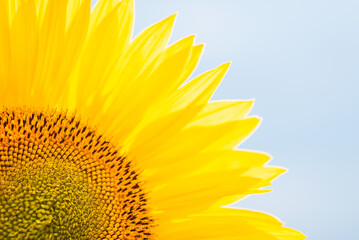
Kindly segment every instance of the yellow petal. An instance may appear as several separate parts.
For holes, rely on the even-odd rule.
[[[37,12],[39,23],[40,27],[42,25],[48,2],[52,0],[35,0]]]
[[[98,0],[95,5],[91,15],[90,28],[95,28],[109,13],[113,11],[114,8],[117,8],[120,1],[118,0]],[[123,0],[120,2],[124,2],[128,3],[133,4],[133,1],[131,0]]]
[[[190,125],[213,125],[223,123],[228,121],[239,120],[244,119],[251,109],[253,104],[253,100],[241,101],[237,101],[234,100],[230,101],[217,101],[208,103],[204,109],[199,113]]]
[[[152,105],[162,100],[167,96],[178,88],[182,83],[182,78],[184,70],[185,70],[193,48],[193,37],[188,37],[174,44],[165,50],[157,60],[153,62],[156,66],[149,66],[138,78],[138,79],[125,94],[131,98],[132,94],[137,96],[130,101],[125,103],[120,101],[115,101],[110,110],[112,111],[119,112],[116,123],[117,125],[114,134],[119,133],[124,139],[132,131],[132,135],[128,138],[137,138],[142,127],[150,122],[154,117],[155,113],[148,109]],[[146,104],[143,104],[143,99],[146,99]],[[136,114],[133,114],[133,109],[136,109]],[[150,136],[148,135],[140,134],[144,136]],[[132,140],[127,140],[128,143]]]
[[[211,149],[223,150],[227,149],[231,149],[250,134],[256,126],[259,121],[255,118],[251,118],[247,119],[208,127],[202,127],[198,126],[185,129],[171,136],[165,132],[161,132],[157,135],[151,135],[154,137],[151,140],[142,142],[142,144],[135,145],[129,152],[134,153],[135,159],[137,163],[141,168],[146,169],[156,168],[160,166],[164,168],[173,164],[174,159],[178,159],[180,161],[189,157],[187,156],[195,156],[200,153],[208,151],[211,152]],[[160,123],[157,127],[153,125],[153,129],[157,129],[161,127]],[[196,171],[198,169],[192,169],[192,171]],[[202,161],[197,159],[194,161]],[[150,131],[151,127],[147,130]],[[169,129],[171,129],[168,124]]]
[[[197,66],[203,51],[204,46],[203,44],[199,44],[199,45],[194,46],[192,50],[191,55],[188,61],[183,73],[182,77],[183,78],[179,81],[183,83],[184,82],[189,78],[194,71]]]
[[[237,146],[251,135],[256,129],[259,126],[261,119],[257,117],[250,117],[242,120],[238,120],[217,125],[210,125],[207,127],[213,126],[214,128],[217,126],[226,126],[221,133],[221,135],[217,137],[217,140],[215,141],[206,148],[211,149],[232,149]]]
[[[38,104],[45,105],[50,104],[54,106],[58,99],[61,99],[65,89],[62,88],[63,79],[58,79],[57,77],[59,73],[59,67],[62,63],[63,59],[63,52],[65,40],[66,12],[68,0],[59,1],[55,0],[48,0],[47,3],[44,15],[44,19],[40,27],[39,38],[38,43],[40,47],[38,48],[37,53],[36,68],[33,85],[33,90],[31,93],[32,98],[39,99],[47,99],[46,104],[38,100]],[[47,80],[51,78],[51,82]]]
[[[158,218],[167,220],[167,218],[179,218],[191,214],[199,212],[209,208],[219,200],[222,196],[230,196],[238,194],[248,194],[248,192],[254,189],[261,180],[262,179],[243,175],[244,169],[232,169],[232,170],[212,172],[178,178],[173,180],[164,186],[159,186],[151,191],[151,204],[154,210],[160,210],[165,212]]]
[[[147,167],[149,168],[153,167],[151,172],[144,172],[148,179],[152,179],[147,184],[147,188],[151,189],[164,183],[170,182],[174,179],[186,176],[192,173],[198,174],[225,170],[238,168],[245,169],[247,172],[250,168],[262,166],[269,161],[271,157],[269,155],[262,153],[239,150],[227,150],[210,151],[202,152],[177,159],[169,163],[163,158],[164,162],[159,165],[155,164]]]
[[[117,91],[117,93],[123,93],[130,86],[132,85],[137,78],[158,55],[165,49],[171,34],[176,14],[175,14],[151,26],[140,33],[130,44],[126,52],[124,52],[111,73],[108,74],[109,84],[104,91],[108,92],[114,88],[123,89],[122,92]],[[112,102],[112,98],[108,100]]]
[[[91,1],[84,0],[76,12],[72,13],[75,14],[66,32],[65,41],[65,47],[63,50],[63,61],[60,67],[59,73],[57,77],[62,83],[63,86],[69,88],[69,90],[64,97],[64,99],[59,99],[57,103],[59,108],[67,108],[74,111],[76,103],[76,88],[78,80],[76,79],[69,79],[72,74],[76,74],[76,70],[79,68],[74,67],[78,63],[88,32],[90,13]],[[73,80],[72,82],[69,80]]]
[[[9,78],[10,60],[9,62],[10,56],[10,41],[9,22],[7,6],[7,1],[4,0],[0,1],[0,54],[0,79],[4,79],[1,81],[0,90],[0,98],[3,103],[5,102],[6,96],[5,98],[5,94],[7,91]]]
[[[104,87],[106,80],[105,73],[111,69],[114,64],[118,61],[118,52],[123,51],[124,47],[128,43],[130,34],[128,29],[129,21],[132,21],[131,10],[122,2],[109,12],[102,20],[95,29],[93,29],[88,37],[85,45],[83,48],[76,71],[74,73],[71,77],[70,81],[76,83],[76,90],[73,94],[77,96],[70,99],[76,99],[76,108],[85,110],[89,107],[94,99],[95,97],[99,102],[101,98],[96,96],[101,94],[101,90],[97,92],[93,89],[98,89],[98,85]],[[91,115],[86,117],[93,117]]]
[[[164,211],[163,216],[159,218],[167,220],[168,217],[176,218],[201,211],[210,207],[211,205],[219,207],[229,204],[251,194],[263,192],[260,188],[270,185],[271,181],[286,171],[280,168],[250,165],[244,165],[237,167],[233,167],[229,169],[210,169],[210,171],[204,171],[201,169],[198,171],[193,170],[186,175],[168,179],[162,179],[162,185],[160,181],[156,185],[148,185],[151,189],[151,198],[154,209]],[[229,198],[232,201],[228,202]]]
[[[233,204],[233,203],[238,201],[251,194],[257,194],[270,192],[272,190],[262,190],[261,188],[271,185],[271,182],[280,175],[286,172],[286,169],[275,167],[252,167],[254,168],[250,168],[242,174],[243,176],[252,177],[257,179],[261,179],[256,184],[252,185],[248,192],[238,192],[238,194],[236,194],[219,197],[218,200],[213,206],[218,208],[225,205]]]
[[[23,0],[2,0],[4,9],[6,9],[7,14],[5,16],[9,17],[8,18],[8,22],[11,23],[16,14],[16,13],[20,7],[25,1]]]
[[[159,236],[161,239],[176,240],[185,240],[189,239],[204,240],[212,239],[215,240],[233,240],[237,239],[250,240],[256,239],[265,240],[300,240],[306,237],[298,231],[285,227],[283,227],[280,221],[269,215],[262,213],[247,210],[231,209],[219,209],[216,211],[210,211],[188,217],[188,218],[172,222],[159,226]]]
[[[26,102],[30,105],[32,103],[30,94],[31,94],[34,75],[35,71],[37,50],[38,48],[38,29],[36,11],[36,7],[33,0],[29,0],[21,5],[15,15],[12,22],[10,36],[11,45],[10,49],[11,53],[11,76],[7,86],[7,105],[18,105]]]
[[[184,86],[179,89],[173,96],[166,101],[166,105],[162,111],[166,112],[172,112],[185,107],[195,101],[197,105],[198,105],[207,103],[227,71],[231,63],[225,63],[216,68],[212,70],[202,74],[191,81]]]
[[[76,109],[82,109],[93,122],[97,123],[101,122],[101,126],[106,126],[102,131],[107,132],[110,126],[107,121],[111,119],[111,124],[117,124],[116,120],[118,113],[114,114],[109,108],[112,106],[124,106],[129,102],[125,99],[132,99],[134,92],[128,91],[128,89],[134,82],[141,73],[151,63],[154,58],[164,50],[170,35],[175,16],[171,16],[145,30],[128,46],[123,49],[122,55],[110,48],[118,43],[110,41],[113,38],[104,38],[104,32],[112,31],[113,27],[109,24],[101,24],[97,27],[102,29],[96,37],[93,37],[93,44],[88,48],[89,55],[84,55],[84,61],[81,61],[81,78],[75,75],[73,79],[82,79],[83,83],[78,85],[82,87],[77,89],[75,92],[77,98]],[[132,18],[130,6],[126,9],[128,17],[123,19],[123,24],[128,25]],[[121,57],[111,62],[112,56],[119,56]],[[100,44],[104,48],[100,51],[97,46]],[[120,102],[114,100],[120,96]]]
[[[206,171],[222,169],[243,168],[249,168],[262,166],[272,158],[268,154],[259,152],[244,150],[223,150],[218,152],[219,156],[208,161],[202,165],[202,169]]]
[[[215,69],[201,75],[194,79],[178,90],[171,96],[167,99],[156,105],[154,109],[150,109],[150,115],[145,119],[153,119],[153,122],[148,123],[148,125],[143,127],[139,133],[133,134],[131,138],[126,142],[126,146],[132,149],[132,151],[137,152],[136,157],[140,158],[142,162],[145,161],[149,158],[143,156],[140,152],[145,152],[150,149],[156,149],[152,147],[161,142],[168,141],[168,137],[176,136],[177,132],[187,125],[192,118],[204,107],[214,92],[229,67],[228,63],[220,66]],[[148,156],[152,151],[146,153]],[[151,142],[147,140],[151,138]]]
[[[78,15],[78,11],[82,8],[83,5],[90,6],[91,6],[91,0],[69,0],[68,2],[67,9],[66,26],[66,30],[69,27],[76,15]],[[88,9],[88,12],[90,12],[90,9]],[[86,29],[86,24],[85,27]]]

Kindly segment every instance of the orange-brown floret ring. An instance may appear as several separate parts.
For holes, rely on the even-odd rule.
[[[121,155],[118,150],[94,130],[82,124],[75,114],[69,117],[66,111],[46,110],[36,110],[25,108],[4,108],[0,113],[0,238],[7,236],[23,239],[70,239],[149,239],[153,238],[152,229],[154,224],[148,209],[146,196],[137,172],[128,158]]]

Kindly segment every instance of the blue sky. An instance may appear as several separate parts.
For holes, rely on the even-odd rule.
[[[232,66],[224,81],[215,94],[214,99],[257,99],[252,113],[263,117],[263,123],[257,131],[241,148],[265,151],[274,156],[272,164],[286,167],[290,171],[274,182],[271,193],[250,197],[238,203],[240,207],[264,211],[273,214],[282,220],[289,226],[303,231],[309,239],[318,240],[359,239],[359,233],[356,229],[359,218],[359,195],[357,190],[359,162],[357,151],[359,144],[359,129],[357,124],[359,115],[359,66],[359,1],[303,0],[162,0],[136,0],[135,33],[175,12],[179,12],[172,38],[172,42],[191,34],[197,34],[197,43],[206,43],[206,49],[196,73],[201,73],[224,62],[233,61]]]

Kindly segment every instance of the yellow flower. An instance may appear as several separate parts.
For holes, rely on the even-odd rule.
[[[264,192],[261,188],[270,184],[271,180],[285,171],[281,168],[265,166],[270,157],[263,153],[235,150],[236,146],[248,137],[255,129],[260,121],[259,117],[247,117],[253,101],[208,101],[225,74],[229,64],[224,64],[197,77],[185,84],[199,61],[203,46],[194,44],[194,36],[187,37],[167,47],[175,15],[153,25],[131,40],[134,13],[132,0],[100,0],[91,12],[91,0],[0,0],[0,99],[3,106],[0,112],[0,239],[239,239],[304,239],[301,233],[283,226],[276,218],[258,212],[220,207],[252,194]]]

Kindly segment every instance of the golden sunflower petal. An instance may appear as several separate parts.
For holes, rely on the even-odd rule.
[[[125,100],[128,96],[130,100],[136,92],[129,91],[129,87],[136,82],[137,78],[146,68],[156,56],[164,50],[169,38],[175,17],[174,15],[152,26],[144,31],[128,46],[123,48],[122,55],[108,46],[116,46],[115,42],[108,41],[108,38],[104,38],[103,33],[99,33],[96,37],[93,37],[93,43],[88,49],[89,54],[81,60],[81,68],[80,75],[83,80],[83,84],[77,84],[82,87],[77,89],[75,92],[77,99],[76,107],[86,113],[85,115],[97,123],[101,122],[101,125],[106,126],[106,129],[100,129],[106,132],[111,132],[108,127],[114,126],[119,124],[118,120],[119,118],[118,113],[112,114],[111,107],[119,107],[124,106],[129,102]],[[132,9],[122,10],[127,13],[128,17],[123,19],[122,25],[131,25],[132,17]],[[106,27],[113,34],[112,24],[100,24],[97,28],[103,28],[106,33]],[[109,61],[113,55],[120,57],[112,60],[113,62]],[[103,46],[104,49],[100,52],[97,45]],[[79,74],[73,78],[79,80]],[[121,99],[115,101],[120,95]],[[91,37],[89,37],[88,43],[91,41]],[[88,69],[94,69],[89,72]],[[110,123],[106,122],[111,119]]]
[[[117,64],[108,77],[109,82],[113,85],[107,86],[108,90],[114,88],[113,83],[119,89],[125,89],[137,79],[137,78],[160,53],[165,50],[167,44],[171,34],[176,14],[174,14],[142,31],[131,43],[127,50],[123,53]]]
[[[216,101],[208,103],[206,106],[193,120],[190,125],[213,125],[228,122],[226,121],[240,120],[245,118],[251,109],[253,105],[254,100],[238,101],[233,100],[231,101]]]
[[[158,119],[147,126],[133,137],[134,143],[132,147],[132,151],[137,153],[137,157],[143,162],[149,161],[143,167],[157,166],[157,163],[166,164],[159,159],[164,159],[171,156],[161,157],[156,157],[155,149],[163,154],[167,151],[172,151],[172,148],[180,147],[184,143],[186,149],[188,144],[193,144],[198,152],[204,149],[200,147],[203,143],[203,148],[224,149],[224,148],[231,149],[243,141],[256,129],[261,119],[254,117],[235,121],[235,116],[224,122],[223,117],[228,118],[228,108],[237,112],[233,112],[229,116],[236,115],[240,119],[245,116],[251,107],[251,102],[246,102],[238,103],[224,107],[224,109],[219,109],[214,113],[210,115],[205,114],[211,107],[199,114],[198,120],[193,122],[198,124],[196,125],[191,122],[184,131],[178,131],[178,129],[184,128],[188,123],[204,106],[200,104],[203,98],[209,98],[213,92],[216,85],[211,83],[207,89],[203,90],[198,98],[194,100],[183,109],[177,111]],[[194,142],[185,139],[192,138]],[[221,104],[217,104],[218,108]],[[169,101],[168,105],[172,104]],[[182,99],[184,101],[189,99]],[[157,147],[160,145],[164,147]]]
[[[11,23],[16,14],[16,13],[24,1],[24,0],[15,1],[13,0],[2,0],[4,9],[6,9],[6,15],[3,15],[8,17],[8,23]]]
[[[0,52],[2,53],[0,56],[0,77],[5,80],[8,74],[8,72],[7,74],[9,67],[9,61],[8,61],[10,54],[10,47],[9,25],[8,12],[6,8],[6,4],[3,0],[1,1],[0,2]]]
[[[42,25],[48,2],[52,1],[50,0],[35,0],[37,12],[39,23],[39,25]]]
[[[153,99],[162,99],[170,93],[174,92],[183,82],[183,77],[185,71],[192,52],[194,40],[194,36],[190,36],[181,40],[167,48],[159,57],[158,59],[151,64],[153,67],[149,66],[140,76],[138,81],[144,89],[147,89],[142,93],[143,97],[149,98],[150,93],[156,92],[155,96],[151,95],[150,101],[153,101]],[[138,83],[135,85],[138,86]],[[141,98],[141,94],[139,97]]]
[[[182,79],[178,82],[185,82],[191,75],[194,71],[198,64],[203,52],[204,44],[201,44],[194,46],[192,49],[191,55],[184,70],[184,72],[182,76]]]
[[[167,142],[168,138],[175,137],[177,133],[180,134],[181,129],[185,127],[193,117],[199,113],[201,109],[205,107],[207,102],[212,95],[225,74],[229,66],[229,62],[220,66],[215,69],[201,75],[194,79],[178,90],[171,96],[167,99],[164,99],[155,106],[155,108],[150,110],[150,113],[156,113],[150,116],[152,121],[140,131],[134,132],[129,139],[127,139],[126,144],[133,152],[137,152],[136,157],[139,157],[144,162],[149,159],[142,154],[142,151],[146,155],[151,154],[152,150],[151,149],[155,150],[160,145],[155,145],[163,142]]]
[[[214,92],[223,78],[229,67],[231,63],[225,63],[214,69],[200,75],[179,89],[179,91],[175,92],[173,96],[167,101],[167,107],[162,110],[165,112],[172,112],[186,107],[194,102],[198,105],[207,103]]]
[[[191,167],[186,167],[192,170],[185,175],[167,178],[165,177],[155,185],[148,185],[151,189],[152,195],[153,205],[164,211],[165,218],[172,217],[178,217],[197,212],[209,208],[212,204],[218,207],[229,204],[251,194],[265,192],[269,190],[260,190],[260,188],[270,185],[271,181],[287,170],[275,167],[258,166],[265,162],[268,158],[263,160],[252,163],[244,162],[238,167],[222,168],[223,164],[219,164],[216,169],[215,164],[210,165],[211,168],[200,168],[197,171]],[[177,168],[178,164],[171,165],[167,169],[172,168]],[[240,152],[232,151],[232,153],[244,153]]]
[[[7,7],[7,1],[3,0],[1,1],[0,2],[0,54],[0,79],[2,79],[5,81],[1,81],[0,91],[1,101],[4,102],[6,98],[5,95],[8,90],[7,90],[9,82],[9,78],[10,60],[9,62],[10,56],[10,36],[9,23]]]
[[[237,146],[251,135],[255,130],[259,126],[261,119],[257,117],[252,117],[241,120],[237,120],[225,123],[218,125],[208,125],[208,129],[211,129],[211,127],[215,128],[218,126],[227,126],[223,130],[222,134],[218,138],[217,140],[208,145],[207,149],[232,149]]]
[[[77,96],[71,97],[71,99],[76,99],[76,108],[86,110],[92,103],[96,97],[96,101],[101,102],[101,98],[96,95],[100,95],[101,91],[93,91],[93,89],[98,89],[98,86],[104,87],[106,81],[105,74],[118,60],[118,51],[122,51],[126,44],[126,40],[125,39],[128,34],[127,27],[128,26],[127,21],[131,21],[127,18],[123,18],[122,25],[118,24],[119,18],[124,6],[122,4],[118,4],[111,12],[105,16],[95,29],[91,29],[89,35],[88,35],[79,60],[79,65],[77,65],[75,71],[71,77],[70,81],[76,84],[76,90],[72,93]],[[113,25],[117,27],[117,29],[113,29]]]
[[[269,215],[263,213],[246,210],[222,208],[214,211],[209,211],[199,214],[191,216],[185,219],[164,223],[159,229],[159,235],[161,239],[176,240],[194,239],[203,240],[211,239],[215,240],[219,239],[232,240],[238,239],[249,240],[255,239],[268,240],[300,240],[306,237],[298,231],[289,228],[283,227],[281,222],[275,218]]]
[[[223,171],[209,172],[201,174],[184,177],[173,180],[165,186],[159,186],[151,191],[151,200],[154,210],[160,210],[164,211],[159,218],[159,224],[162,224],[162,219],[169,220],[166,218],[179,218],[202,211],[209,208],[218,201],[218,199],[224,196],[228,196],[251,193],[261,181],[262,179],[244,175],[243,173],[246,169],[233,169]]]
[[[116,123],[112,132],[116,135],[122,136],[122,139],[118,139],[123,142],[126,137],[131,138],[130,134],[135,138],[140,130],[153,119],[156,113],[148,109],[154,104],[162,101],[182,84],[183,78],[182,79],[183,74],[191,55],[193,47],[193,36],[184,39],[174,44],[161,53],[159,57],[145,70],[124,94],[131,98],[131,94],[137,96],[130,101],[125,103],[121,101],[122,97],[118,98],[110,108],[110,112],[119,112]],[[147,99],[146,104],[143,104],[143,99]],[[133,114],[133,109],[136,109],[136,114]]]
[[[11,103],[17,105],[21,103],[30,100],[31,88],[36,64],[35,58],[36,59],[38,35],[38,30],[36,12],[35,4],[33,0],[25,2],[18,8],[11,25],[10,36],[11,45],[10,49],[11,55],[11,76],[7,86],[7,92],[11,94],[6,94],[6,105]]]
[[[245,150],[241,150],[223,149],[224,150],[210,151],[206,152],[207,156],[213,155],[213,157],[208,157],[206,161],[202,163],[200,169],[196,172],[211,172],[221,170],[228,170],[238,168],[244,169],[248,169],[256,167],[261,167],[270,161],[271,157],[267,154]]]
[[[230,195],[218,197],[218,201],[212,206],[219,208],[222,206],[232,204],[250,195],[270,192],[272,190],[264,190],[260,188],[269,186],[273,180],[282,174],[286,172],[286,169],[277,167],[267,167],[253,167],[246,170],[243,174],[244,177],[252,177],[260,180],[249,189],[248,192],[244,192]]]
[[[186,176],[194,172],[198,174],[222,170],[226,170],[236,168],[248,169],[262,166],[269,161],[271,157],[269,155],[262,153],[239,150],[230,150],[227,149],[223,150],[201,152],[197,154],[178,159],[177,161],[169,163],[165,161],[160,168],[152,169],[152,172],[146,171],[144,173],[151,181],[147,183],[148,188],[151,189],[180,177]]]
[[[119,4],[124,4],[123,6],[127,5],[128,6],[132,6],[129,8],[133,8],[133,0],[121,0],[123,1],[115,0],[98,0],[91,14],[91,19],[90,24],[91,28],[95,28],[109,13],[113,11],[113,9],[118,7]]]
[[[152,141],[145,141],[131,149],[131,152],[136,153],[135,157],[138,159],[140,166],[145,169],[153,167],[166,166],[166,163],[169,164],[171,159],[179,159],[184,158],[190,155],[194,155],[204,151],[209,151],[212,149],[231,149],[245,139],[256,127],[259,122],[258,118],[248,118],[248,119],[224,123],[217,125],[202,127],[204,126],[198,126],[190,127],[176,133],[174,129],[169,129],[172,133],[172,137],[170,134],[163,132],[158,133],[158,136],[153,135]],[[147,132],[151,132],[149,128]]]
[[[84,4],[90,4],[91,7],[91,0],[69,0],[67,6],[67,10],[66,25],[66,29],[68,29],[68,28],[77,14],[78,12]],[[89,12],[88,10],[87,12]]]
[[[66,89],[63,88],[63,83],[64,79],[58,79],[59,69],[63,61],[63,50],[65,47],[65,36],[66,18],[67,0],[62,1],[52,0],[47,1],[43,22],[39,25],[38,47],[37,51],[36,68],[31,95],[34,98],[39,99],[47,99],[47,104],[52,106],[56,106],[57,100],[63,98],[63,95]],[[51,78],[51,82],[47,80]],[[41,101],[37,101],[41,103]]]
[[[91,6],[91,2],[87,0],[84,0],[76,12],[73,12],[74,16],[66,32],[66,41],[63,58],[64,60],[59,75],[59,79],[63,79],[63,85],[69,88],[69,92],[67,92],[65,98],[64,96],[63,102],[59,101],[58,103],[59,107],[68,108],[72,110],[76,109],[76,93],[77,81],[69,81],[71,74],[76,74],[75,70],[79,69],[74,67],[79,59],[88,33],[90,14],[89,10]]]

